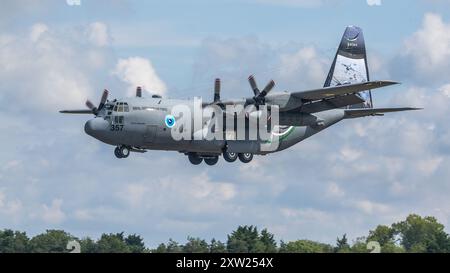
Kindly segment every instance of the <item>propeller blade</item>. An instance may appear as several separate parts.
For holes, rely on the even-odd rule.
[[[259,96],[260,95],[260,91],[257,86],[257,84],[253,75],[251,75],[248,79],[252,89],[255,95],[255,96]]]
[[[100,103],[98,109],[99,110],[103,109],[104,106],[107,101],[108,95],[109,95],[109,91],[105,89],[103,92]]]
[[[142,96],[142,88],[141,87],[137,87],[136,92],[136,97],[137,97],[141,98]]]
[[[214,94],[214,102],[216,103],[220,102],[220,97],[221,85],[221,81],[220,79],[216,79],[215,81]]]
[[[275,86],[275,82],[272,80],[271,80],[264,89],[261,93],[260,96],[265,97]]]
[[[86,101],[86,105],[90,110],[94,111],[96,108],[94,104],[89,100]]]

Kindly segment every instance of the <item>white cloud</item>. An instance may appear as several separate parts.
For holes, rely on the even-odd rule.
[[[113,73],[121,80],[129,84],[128,93],[130,95],[134,95],[137,86],[141,86],[145,90],[153,94],[165,95],[167,89],[165,83],[160,79],[155,70],[150,60],[144,58],[138,57],[132,57],[125,59],[120,59],[117,63],[116,67]]]
[[[237,193],[234,185],[230,183],[224,182],[211,181],[211,179],[206,173],[202,173],[189,178],[181,179],[176,176],[165,176],[150,183],[146,182],[137,183],[133,183],[126,186],[118,192],[118,197],[126,202],[126,204],[134,208],[149,209],[158,208],[170,211],[178,205],[182,204],[185,213],[196,213],[200,212],[207,213],[221,213],[229,201],[236,197]],[[200,202],[203,205],[199,206]]]
[[[443,162],[443,158],[441,157],[436,157],[438,158],[425,159],[419,160],[417,163],[417,169],[422,173],[426,175],[431,175],[435,173],[442,163]]]
[[[318,54],[316,47],[308,46],[299,49],[298,51],[292,54],[282,54],[280,58],[279,71],[280,81],[286,81],[293,85],[297,84],[300,80],[306,84],[304,85],[318,86],[325,81],[326,69],[330,64],[330,60],[327,60]]]
[[[34,109],[49,112],[54,112],[59,109],[69,107],[80,107],[92,91],[91,83],[87,76],[93,68],[98,68],[87,58],[87,54],[98,54],[102,59],[103,52],[92,53],[88,50],[80,50],[81,46],[78,37],[66,38],[62,32],[52,29],[42,23],[36,23],[27,33],[19,32],[6,40],[0,50],[0,80],[2,84],[3,93],[9,100],[18,101],[24,105],[30,106]]]
[[[32,42],[37,42],[40,37],[45,33],[48,31],[48,26],[44,24],[40,23],[36,23],[38,24],[33,25],[31,29],[30,36]]]
[[[441,15],[433,13],[427,13],[424,17],[421,28],[417,31],[405,41],[404,46],[402,50],[400,59],[394,59],[394,62],[399,62],[400,66],[394,66],[394,73],[399,74],[406,74],[409,79],[431,84],[435,83],[439,84],[443,84],[441,74],[450,71],[450,24],[444,22]]]
[[[106,24],[101,22],[95,22],[90,24],[87,33],[88,36],[90,41],[95,45],[101,47],[109,45],[112,38],[111,37],[109,33],[109,30]]]
[[[22,207],[22,202],[19,200],[11,200],[7,199],[6,195],[3,190],[0,190],[0,213],[5,214],[10,217],[15,218],[17,217],[22,210],[23,206]]]
[[[276,5],[287,6],[299,7],[306,8],[314,8],[322,6],[329,3],[336,3],[336,1],[332,0],[250,0],[253,1],[258,2],[264,4]]]
[[[391,210],[389,206],[385,204],[377,203],[367,200],[361,200],[363,201],[358,201],[354,202],[355,207],[360,210],[366,214],[372,215],[373,214],[383,214]]]
[[[367,0],[367,4],[370,6],[380,6],[382,5],[382,1],[380,0]]]
[[[94,217],[90,211],[86,209],[79,209],[75,211],[74,215],[77,220],[84,221],[91,221],[95,218]]]
[[[362,152],[357,150],[350,147],[343,147],[340,152],[340,157],[342,160],[351,162],[356,160],[360,158],[362,156]]]
[[[42,220],[49,224],[59,224],[63,221],[64,221],[66,217],[65,213],[61,209],[63,202],[61,199],[54,199],[51,205],[49,206],[45,205],[47,204],[42,205],[42,212],[41,216]]]
[[[337,183],[333,182],[329,184],[326,192],[327,194],[327,196],[334,198],[341,198],[345,196],[345,192]]]
[[[0,201],[0,225],[36,233],[56,224],[77,235],[97,236],[101,232],[127,231],[139,233],[153,245],[171,237],[183,241],[188,234],[206,238],[222,236],[242,224],[253,224],[268,228],[285,240],[296,239],[301,236],[333,243],[337,235],[348,233],[350,237],[366,235],[367,230],[381,223],[389,224],[412,212],[433,214],[438,211],[443,220],[448,218],[448,211],[442,208],[449,207],[447,178],[450,174],[450,132],[448,122],[450,102],[448,80],[438,83],[439,88],[407,86],[395,93],[387,92],[382,106],[399,105],[426,106],[425,111],[390,115],[382,117],[345,121],[285,152],[258,158],[250,165],[226,164],[222,159],[216,169],[205,166],[192,167],[182,154],[153,151],[143,155],[135,154],[125,161],[116,161],[111,148],[83,135],[84,117],[65,117],[35,113],[38,109],[51,112],[65,105],[79,108],[88,95],[98,98],[92,89],[111,81],[111,74],[102,72],[115,70],[117,76],[129,86],[132,95],[136,86],[154,82],[154,77],[148,77],[149,72],[156,74],[151,62],[140,57],[136,65],[131,58],[118,61],[108,53],[112,38],[106,25],[88,25],[77,31],[38,23],[26,31],[0,34],[0,84],[3,91],[0,95],[3,105],[23,110],[1,109],[0,124],[9,129],[0,136],[1,143],[6,143],[0,155],[0,178],[5,189]],[[198,78],[208,78],[204,89],[210,97],[214,77],[224,75],[224,97],[251,95],[246,78],[254,72],[261,86],[272,77],[278,82],[277,91],[321,86],[331,61],[321,49],[327,45],[268,45],[254,37],[230,39],[208,39],[201,46],[195,68]],[[413,50],[405,57],[415,60],[422,56]],[[393,64],[374,64],[370,66],[380,69]],[[434,60],[436,66],[446,66],[445,61]],[[113,86],[111,91],[120,92],[120,86]],[[14,214],[20,221],[11,220]]]

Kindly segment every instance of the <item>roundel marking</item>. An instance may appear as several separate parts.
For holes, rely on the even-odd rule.
[[[176,121],[175,117],[171,115],[167,115],[165,118],[165,123],[168,128],[173,128],[175,126],[176,122]]]

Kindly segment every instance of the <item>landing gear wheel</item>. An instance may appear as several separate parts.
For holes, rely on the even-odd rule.
[[[251,162],[253,158],[253,154],[249,153],[240,153],[238,156],[241,162],[244,163],[249,163]]]
[[[115,156],[120,159],[123,158],[121,154],[120,149],[119,147],[116,147],[114,151]]]
[[[212,166],[216,165],[218,163],[219,157],[215,157],[211,158],[205,158],[204,160],[207,165]]]
[[[120,151],[120,155],[121,153],[122,158],[128,158],[130,154],[130,150],[129,148],[125,146],[121,146],[119,149]]]
[[[238,154],[236,153],[224,152],[223,155],[224,160],[230,163],[231,163],[235,162],[238,158]]]
[[[195,154],[190,154],[189,153],[188,158],[191,164],[196,165],[200,165],[202,162],[204,160],[197,155]]]

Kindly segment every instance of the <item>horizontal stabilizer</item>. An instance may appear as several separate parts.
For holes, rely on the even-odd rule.
[[[60,113],[65,114],[93,114],[93,111],[91,110],[63,110],[61,111],[60,112]]]
[[[357,118],[369,116],[381,116],[385,114],[386,113],[391,113],[396,112],[407,111],[422,110],[422,108],[414,108],[408,107],[406,108],[389,108],[369,109],[353,109],[345,110],[346,118]]]
[[[363,91],[376,89],[393,85],[398,84],[398,82],[388,81],[373,81],[369,82],[353,84],[341,85],[330,87],[314,90],[300,92],[296,92],[292,93],[292,96],[302,99],[307,100],[311,100],[311,101],[324,99],[333,97],[343,95],[358,93]]]

